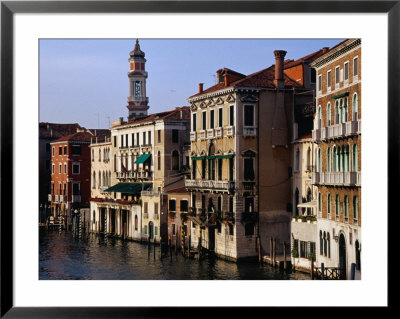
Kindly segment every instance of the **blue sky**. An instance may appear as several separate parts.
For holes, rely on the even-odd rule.
[[[111,121],[128,115],[127,105],[128,87],[129,52],[134,49],[135,39],[41,39],[39,60],[40,122],[77,123],[88,128],[108,128]],[[332,47],[343,39],[302,39],[290,40],[260,39],[237,39],[233,40],[221,39],[139,39],[141,50],[145,52],[147,75],[147,95],[149,99],[150,113],[168,110],[178,106],[188,105],[187,98],[198,92],[198,83],[202,82],[206,88],[214,84],[216,71],[221,68],[226,67],[247,75],[275,64],[273,50],[287,50],[286,59],[297,59],[325,47]]]

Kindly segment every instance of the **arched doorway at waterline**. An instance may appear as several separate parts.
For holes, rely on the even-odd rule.
[[[154,235],[154,224],[151,220],[148,225],[148,229],[149,229],[148,231],[149,235],[149,239],[153,239]]]
[[[346,242],[343,234],[340,234],[339,239],[339,266],[341,273],[341,279],[346,279]]]

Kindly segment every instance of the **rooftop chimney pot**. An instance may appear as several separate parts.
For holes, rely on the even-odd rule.
[[[274,83],[277,88],[283,88],[284,86],[283,69],[284,62],[284,58],[287,52],[288,51],[280,50],[276,50],[274,51],[275,59],[275,74]]]
[[[203,83],[199,83],[199,93],[203,93]]]

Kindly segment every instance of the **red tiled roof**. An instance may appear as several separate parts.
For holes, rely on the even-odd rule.
[[[317,50],[319,51],[314,52],[296,60],[289,60],[285,61],[284,65],[284,69],[287,69],[298,65],[305,62],[311,62],[318,58],[319,57],[324,54],[324,53],[323,49]]]
[[[190,120],[190,108],[187,106],[183,106],[181,107],[177,107],[173,110],[151,114],[147,116],[136,119],[128,119],[128,122],[125,122],[120,125],[113,126],[116,127],[123,126],[127,124],[136,124],[155,121],[155,120],[172,119],[181,119],[180,111],[183,111],[183,119],[186,120]]]
[[[189,193],[183,185],[182,187],[174,188],[176,189],[171,189],[165,192],[168,193]]]
[[[304,134],[304,135],[297,138],[297,140],[307,139],[312,138],[312,133],[306,133],[308,134]]]
[[[77,142],[81,141],[86,142],[90,142],[93,137],[93,135],[87,132],[78,132],[64,137],[62,137],[53,141],[52,143],[61,142],[72,142],[76,141]]]
[[[39,138],[55,139],[75,133],[77,130],[82,128],[78,123],[66,124],[58,123],[40,122],[39,125]]]

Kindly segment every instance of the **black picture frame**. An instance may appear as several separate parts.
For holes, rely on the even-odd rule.
[[[286,1],[277,1],[1,1],[1,132],[0,186],[1,260],[1,317],[10,318],[157,318],[171,318],[186,317],[196,314],[196,310],[176,307],[133,308],[129,307],[36,307],[32,308],[14,307],[13,300],[13,221],[12,217],[13,207],[13,105],[13,17],[15,13],[96,13],[145,12],[176,13],[205,12],[209,13],[238,12],[254,13],[258,12],[309,13],[388,13],[388,19],[388,166],[388,208],[397,212],[394,200],[396,196],[396,185],[399,179],[399,146],[400,142],[398,121],[399,117],[400,68],[399,59],[400,36],[399,32],[400,20],[400,1]],[[232,311],[236,315],[248,315],[254,308],[227,309],[221,307],[209,309],[213,316],[227,315],[227,311]],[[290,311],[306,314],[308,309],[291,307]],[[390,228],[388,227],[388,243],[390,247]],[[379,308],[385,310],[390,309],[390,297],[388,303],[389,307]],[[394,227],[395,223],[389,221],[388,226]],[[388,254],[388,266],[392,257]]]

